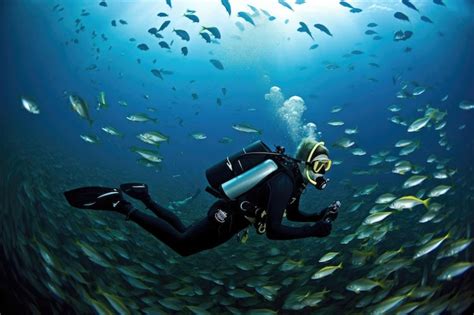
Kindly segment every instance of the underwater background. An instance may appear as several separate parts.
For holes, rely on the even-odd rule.
[[[473,175],[474,131],[474,4],[469,0],[358,1],[274,0],[259,1],[213,0],[82,1],[10,0],[1,2],[1,101],[0,314],[92,314],[333,314],[406,313],[423,314],[472,314],[473,251],[472,236],[474,193]],[[204,192],[206,169],[258,139],[272,147],[281,144],[293,155],[300,140],[309,135],[325,142],[333,161],[328,187],[322,192],[309,187],[303,196],[301,209],[306,212],[318,212],[336,199],[343,203],[330,237],[274,242],[252,231],[245,245],[234,238],[217,248],[182,258],[138,226],[115,213],[74,209],[67,204],[62,192],[76,187],[94,185],[116,187],[125,182],[147,182],[154,200],[174,210],[187,225],[204,216],[215,198]],[[409,208],[395,210],[392,202],[403,196],[414,196],[426,202]],[[71,98],[88,111],[73,110]]]

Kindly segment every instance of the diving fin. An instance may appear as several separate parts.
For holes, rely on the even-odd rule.
[[[148,187],[147,184],[139,183],[126,183],[120,185],[120,189],[125,193],[131,197],[142,201],[146,200],[150,198],[148,191]]]
[[[93,186],[90,187],[82,187],[64,192],[65,197],[71,206],[83,209],[106,210],[117,211],[122,212],[123,206],[130,203],[124,200],[119,189],[113,188]]]

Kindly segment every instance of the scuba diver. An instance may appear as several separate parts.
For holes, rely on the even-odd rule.
[[[311,237],[324,237],[330,234],[333,222],[337,217],[341,203],[336,201],[318,213],[311,214],[300,211],[299,206],[301,194],[309,184],[320,190],[324,189],[328,181],[323,175],[332,168],[328,150],[323,143],[311,138],[304,138],[298,146],[295,158],[286,155],[284,147],[278,146],[274,152],[261,141],[257,141],[235,154],[218,163],[206,171],[206,176],[210,185],[205,190],[219,199],[210,208],[206,217],[186,227],[174,213],[152,200],[146,184],[135,183],[121,184],[120,188],[92,187],[82,187],[64,193],[67,200],[74,208],[114,211],[123,214],[126,218],[138,224],[180,255],[187,256],[219,246],[238,233],[243,243],[248,237],[248,228],[253,224],[258,234],[265,234],[271,240],[286,240]],[[157,216],[154,217],[134,208],[123,196],[122,192],[131,197],[139,200]],[[314,223],[295,227],[282,224],[285,213],[288,220]]]

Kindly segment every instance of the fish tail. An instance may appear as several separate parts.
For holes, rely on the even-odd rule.
[[[430,199],[432,198],[428,198],[424,200],[422,200],[423,205],[427,208],[429,207]]]
[[[342,262],[337,266],[341,269],[343,268],[343,263]]]

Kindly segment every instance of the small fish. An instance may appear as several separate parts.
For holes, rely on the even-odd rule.
[[[390,204],[389,208],[396,210],[411,209],[416,206],[423,204],[428,209],[429,205],[430,198],[429,198],[425,200],[421,200],[420,198],[413,196],[403,196],[394,201]]]
[[[351,153],[356,156],[362,156],[366,155],[367,152],[361,148],[356,148],[352,150],[351,149]]]
[[[404,21],[408,21],[409,23],[409,19],[408,16],[401,12],[396,12],[395,14],[394,12],[394,17],[398,19]]]
[[[325,33],[330,36],[334,36],[332,34],[326,26],[322,24],[314,24],[314,27]]]
[[[474,262],[458,262],[449,266],[438,276],[438,280],[448,280],[448,281],[452,280],[452,278],[456,277],[464,273],[468,270],[474,266]]]
[[[108,126],[100,128],[105,132],[111,135],[116,136],[123,138],[123,134],[122,134],[117,130],[114,128],[110,126]]]
[[[372,23],[374,22],[367,24],[367,27],[371,28],[376,27],[379,25],[376,23]]]
[[[164,41],[161,41],[158,43],[161,48],[171,49],[169,48],[171,48],[169,44],[168,43]]]
[[[425,16],[421,16],[421,20],[427,23],[431,23],[432,24],[433,22],[429,17]]]
[[[412,95],[417,96],[423,94],[426,90],[426,88],[421,86],[417,86],[419,87],[414,88],[412,92]]]
[[[99,95],[97,107],[96,109],[98,110],[106,108],[108,108],[108,105],[105,99],[105,91],[104,93],[103,91],[99,93]]]
[[[233,127],[232,128],[238,131],[246,133],[255,133],[261,135],[262,133],[262,131],[255,128],[250,125],[246,124],[235,124],[231,126]]]
[[[126,119],[135,122],[144,122],[151,121],[155,123],[157,123],[157,119],[149,117],[147,114],[141,113],[137,113],[139,114],[135,114],[127,116]]]
[[[363,54],[363,51],[358,50],[354,50],[350,53],[354,55],[359,55]]]
[[[441,251],[440,252],[437,257],[437,259],[449,257],[456,255],[465,249],[468,248],[473,241],[473,239],[462,239],[452,243]]]
[[[374,263],[375,264],[377,265],[384,264],[400,253],[404,252],[402,246],[401,248],[395,251],[394,250],[388,251],[385,252],[376,259]]]
[[[148,33],[153,34],[151,35],[155,35],[158,31],[157,28],[153,27],[149,29],[148,28]]]
[[[221,3],[225,8],[229,16],[231,15],[231,6],[229,0],[221,0]]]
[[[99,4],[100,6],[107,7],[107,3],[105,1],[101,1]]]
[[[442,1],[444,0],[433,0],[433,4],[434,3],[438,5],[445,6],[444,2]]]
[[[253,20],[249,14],[245,12],[238,12],[238,17],[239,17],[243,19],[247,22],[253,25],[254,27],[255,25],[255,24]]]
[[[208,31],[217,39],[221,39],[221,34],[218,28],[216,27],[204,27],[203,25],[202,29]]]
[[[198,132],[199,133],[195,133],[191,134],[192,137],[197,140],[203,140],[207,138],[207,137],[204,133]]]
[[[445,240],[451,236],[452,235],[448,232],[445,236],[432,240],[417,251],[414,256],[413,259],[417,259],[429,253],[439,247],[444,241]]]
[[[402,0],[402,3],[409,8],[410,8],[418,12],[420,11],[409,1],[411,0]]]
[[[344,137],[340,139],[333,144],[334,147],[347,148],[348,148],[354,145],[355,143],[354,141],[345,137]]]
[[[22,96],[21,99],[22,105],[24,109],[33,114],[39,114],[40,112],[39,108],[35,102],[34,102],[30,99],[26,97]]]
[[[318,271],[314,273],[311,277],[311,279],[320,279],[330,275],[336,271],[338,269],[342,269],[343,267],[342,261],[339,265],[331,266],[327,266],[322,268]]]
[[[405,189],[410,188],[416,186],[420,184],[427,179],[427,176],[419,175],[413,175],[404,182],[402,187]]]
[[[460,102],[459,107],[461,109],[465,110],[469,110],[474,109],[474,101],[472,101],[464,100]]]
[[[163,79],[162,75],[160,71],[161,70],[156,69],[152,69],[151,72],[153,75],[161,79]]]
[[[119,21],[122,25],[126,25],[129,23],[127,21],[120,19]]]
[[[293,11],[292,7],[285,1],[283,0],[278,0],[278,3],[287,8]]]
[[[169,144],[169,137],[157,131],[150,131],[152,132],[147,132],[137,135],[137,138],[142,141],[148,144],[157,145],[158,145],[162,142],[168,142]]]
[[[141,44],[140,44],[136,47],[139,49],[145,51],[149,50],[149,49],[148,45],[147,45],[143,43]]]
[[[356,134],[358,133],[358,129],[356,128],[348,128],[344,130],[344,133],[348,135]]]
[[[91,126],[93,122],[89,114],[89,111],[87,103],[79,96],[77,95],[69,95],[69,100],[74,111],[78,114],[84,119],[88,121]]]
[[[223,65],[219,60],[215,59],[211,59],[209,60],[214,66],[214,67],[220,70],[224,70],[224,66]]]
[[[382,283],[372,280],[366,278],[362,278],[353,281],[349,283],[346,287],[346,289],[353,292],[357,294],[361,292],[371,291],[374,288],[378,286],[383,288],[384,286]]]
[[[163,161],[163,159],[159,154],[159,152],[145,149],[143,149],[136,147],[131,147],[130,149],[131,151],[136,153],[143,157],[146,160],[153,163],[159,163]]]
[[[210,33],[204,32],[200,32],[199,35],[208,43],[210,43],[211,42],[211,38],[209,34]]]
[[[332,126],[343,126],[344,124],[344,122],[342,121],[329,121],[328,124]]]
[[[340,252],[329,252],[324,255],[324,256],[320,258],[318,262],[320,262],[320,263],[329,261],[336,257],[339,253]]]
[[[412,31],[404,31],[400,30],[394,33],[394,41],[399,41],[403,40],[404,41],[412,37],[413,33]]]
[[[432,117],[430,116],[425,116],[416,120],[408,127],[407,131],[410,132],[416,132],[420,130],[427,125],[430,121]]]
[[[399,148],[401,147],[405,147],[410,145],[414,143],[413,142],[412,140],[402,139],[403,140],[399,140],[395,145],[395,147]]]
[[[315,49],[319,47],[319,44],[313,44],[312,47],[311,45],[309,49],[311,50]]]
[[[200,20],[198,16],[194,14],[184,14],[185,17],[189,19],[194,23],[198,23]]]
[[[158,32],[160,32],[168,27],[171,22],[170,20],[166,20],[166,21],[162,23],[162,24],[158,30]]]
[[[428,197],[438,197],[445,194],[446,193],[451,189],[451,186],[445,185],[440,185],[434,188],[428,193]]]
[[[159,17],[166,17],[169,15],[167,13],[161,12],[156,15]]]
[[[174,31],[181,39],[185,41],[189,41],[190,40],[190,36],[189,35],[186,31],[178,29],[173,29],[173,33]]]
[[[352,10],[353,6],[347,2],[343,1],[340,1],[339,3],[340,5],[345,7],[350,8],[351,8]]]
[[[303,22],[299,22],[300,26],[297,30],[299,32],[307,33],[310,37],[314,40],[314,39],[307,25]]]
[[[369,225],[376,223],[377,223],[383,220],[387,217],[393,213],[389,211],[385,211],[387,212],[377,212],[370,215],[364,220],[364,224]]]
[[[376,31],[372,30],[369,30],[365,31],[366,36],[367,35],[371,35],[378,34]]]
[[[396,196],[390,193],[386,193],[384,194],[379,196],[375,201],[376,204],[386,204],[391,202],[397,198]]]
[[[81,139],[82,139],[86,142],[94,144],[97,144],[99,142],[99,138],[97,136],[93,135],[80,135]]]
[[[187,47],[183,47],[182,46],[181,51],[184,56],[187,56],[188,54],[188,48]]]

